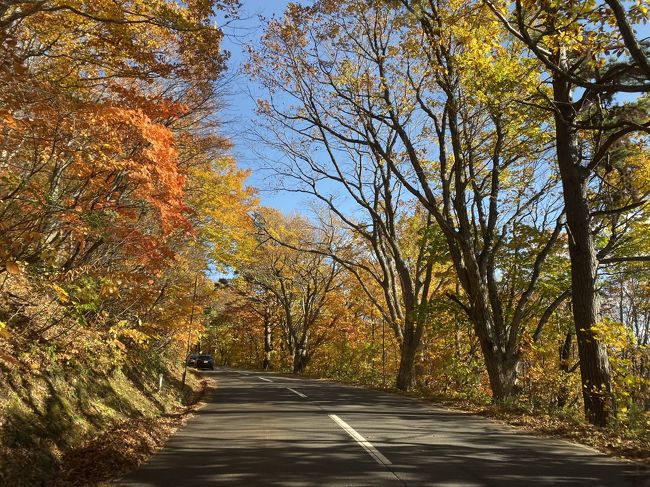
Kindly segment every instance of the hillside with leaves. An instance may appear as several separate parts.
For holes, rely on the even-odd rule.
[[[193,307],[200,313],[214,290],[204,272],[212,261],[224,263],[247,247],[245,234],[256,195],[245,184],[248,173],[239,169],[229,154],[231,143],[220,134],[219,110],[222,102],[218,91],[228,58],[221,46],[223,34],[211,18],[218,12],[233,13],[236,2],[190,2],[184,5],[164,0],[127,2],[97,1],[3,2],[0,8],[0,243],[0,381],[2,388],[0,403],[0,484],[27,485],[56,473],[64,452],[128,418],[153,417],[169,412],[185,400],[178,381],[187,333],[198,333],[202,321],[188,322]],[[24,476],[26,465],[33,465],[32,476]],[[157,392],[160,373],[166,388]],[[199,287],[193,301],[192,287]]]

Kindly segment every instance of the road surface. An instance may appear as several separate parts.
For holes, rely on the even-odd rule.
[[[590,449],[563,441],[526,435],[482,417],[433,407],[423,402],[393,394],[341,385],[337,383],[225,368],[210,373],[217,381],[217,387],[207,400],[208,404],[167,442],[164,448],[139,470],[118,481],[117,485],[133,487],[156,486],[183,487],[220,485],[327,486],[519,486],[557,485],[562,486],[631,486],[650,487],[650,476],[635,464],[611,459]]]

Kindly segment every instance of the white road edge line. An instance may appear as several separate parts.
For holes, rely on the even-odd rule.
[[[330,414],[328,416],[334,421],[343,429],[358,443],[381,465],[386,465],[384,466],[392,465],[392,462],[379,452],[375,447],[343,420],[336,415]]]
[[[303,398],[307,398],[307,396],[306,395],[295,390],[287,387],[287,389],[299,396]]]
[[[273,382],[272,380],[262,377],[258,377],[258,379],[269,382]]]

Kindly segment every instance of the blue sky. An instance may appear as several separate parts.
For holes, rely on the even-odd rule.
[[[255,45],[263,32],[264,24],[263,18],[281,17],[290,0],[242,0],[241,19],[225,29],[226,35],[223,47],[231,53],[228,76],[229,80],[226,90],[228,94],[227,106],[223,114],[225,131],[234,143],[233,153],[241,167],[254,170],[248,182],[260,191],[261,204],[274,207],[288,213],[299,211],[305,207],[305,201],[298,199],[296,195],[283,192],[275,192],[268,190],[272,185],[266,178],[264,171],[260,170],[259,153],[264,153],[273,156],[269,149],[252,142],[245,136],[254,123],[255,113],[255,99],[262,96],[258,86],[249,80],[241,71],[242,64],[246,62],[245,46],[250,44]]]

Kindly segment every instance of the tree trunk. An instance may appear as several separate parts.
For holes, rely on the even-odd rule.
[[[480,339],[481,347],[492,391],[492,401],[498,403],[503,402],[512,397],[516,394],[516,389],[520,362],[520,358],[518,354],[509,354],[500,350],[488,339]]]
[[[399,364],[399,369],[397,372],[397,388],[401,391],[408,391],[413,385],[413,365],[415,361],[415,356],[418,346],[411,343],[405,343],[402,347]]]
[[[597,269],[598,265],[593,236],[590,229],[590,215],[588,197],[588,180],[590,171],[582,166],[577,141],[577,132],[573,125],[575,114],[572,104],[569,83],[557,78],[553,83],[555,100],[557,109],[555,114],[557,158],[563,186],[563,193],[569,236],[569,250],[571,265],[571,281],[573,312],[580,363],[583,397],[586,416],[590,423],[599,426],[607,425],[611,411],[609,405],[612,398],[611,383],[609,363],[606,349],[594,336],[593,327],[600,320],[600,310],[597,289]]]
[[[569,363],[573,333],[569,331],[566,336],[565,340],[559,351],[560,365],[560,369],[563,374],[561,374],[563,378],[568,379],[568,375],[570,371]],[[557,404],[558,408],[562,408],[567,404],[569,397],[569,389],[564,382],[560,387],[557,398]]]
[[[272,334],[270,321],[267,319],[264,323],[264,356],[262,366],[263,370],[269,370],[271,367],[272,338]]]
[[[305,348],[299,347],[294,355],[293,360],[293,374],[302,374],[305,370],[310,358],[306,352]]]
[[[473,302],[469,315],[477,337],[478,337],[492,392],[492,400],[496,403],[503,402],[515,395],[520,365],[520,356],[516,349],[508,345],[508,336],[503,329],[503,320],[495,324],[494,314],[490,312],[488,292],[483,285],[478,272],[475,272],[469,286],[473,293],[467,292]]]
[[[400,363],[397,376],[396,384],[397,388],[403,391],[407,391],[410,390],[413,384],[414,374],[413,372],[415,359],[419,344],[419,339],[416,338],[413,333],[406,333],[406,331],[400,349]]]

